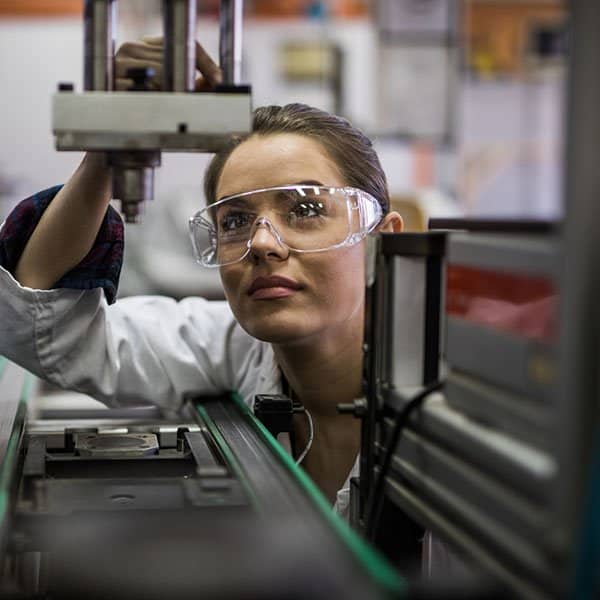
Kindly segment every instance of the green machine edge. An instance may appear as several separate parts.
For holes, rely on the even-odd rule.
[[[407,583],[378,551],[373,548],[365,541],[346,523],[334,512],[326,499],[302,468],[297,465],[293,459],[274,438],[261,422],[257,419],[236,392],[232,392],[231,397],[238,409],[249,422],[273,453],[293,475],[303,490],[312,500],[319,512],[369,574],[386,592],[398,597],[406,596],[407,590]],[[196,407],[204,419],[205,413],[202,407]]]
[[[6,526],[9,507],[9,499],[16,465],[19,446],[24,430],[27,410],[26,406],[33,386],[34,379],[34,375],[26,371],[20,393],[18,407],[14,415],[13,428],[8,441],[3,459],[0,465],[0,531],[4,531]],[[4,357],[0,355],[0,381],[7,367],[11,363]]]

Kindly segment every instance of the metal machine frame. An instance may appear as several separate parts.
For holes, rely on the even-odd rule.
[[[389,530],[393,518],[410,522],[450,543],[450,552],[464,568],[462,594],[469,594],[469,583],[482,576],[491,595],[541,599],[570,597],[593,598],[600,592],[597,511],[600,487],[598,354],[600,259],[597,225],[600,220],[597,150],[600,137],[600,80],[594,73],[600,42],[594,33],[600,25],[600,5],[590,0],[571,5],[568,134],[565,154],[567,177],[564,222],[550,227],[545,223],[472,222],[435,224],[455,231],[447,232],[446,264],[507,276],[507,280],[529,279],[557,295],[557,337],[538,340],[523,331],[499,332],[493,327],[482,326],[447,314],[442,332],[445,360],[443,393],[431,394],[408,422],[395,448],[384,491],[391,512],[384,517],[383,530]],[[365,501],[377,480],[397,416],[397,395],[407,399],[384,366],[395,362],[385,338],[399,333],[392,329],[390,334],[366,337],[368,360],[367,381],[369,422],[363,426],[367,439],[360,484],[353,487],[359,503],[353,515],[364,526]],[[370,324],[371,332],[391,318],[389,306],[403,310],[385,295],[387,254],[380,247],[376,275],[371,274],[367,296],[378,308]],[[383,547],[392,559],[403,556],[403,540],[397,540],[396,546]],[[451,585],[456,574],[451,568],[443,574],[436,587]]]
[[[106,151],[108,164],[113,168],[113,196],[121,201],[122,211],[127,222],[136,222],[140,216],[142,203],[153,198],[154,168],[160,165],[162,152],[215,152],[224,146],[232,136],[247,133],[251,130],[251,103],[250,86],[241,84],[241,59],[243,0],[220,0],[220,65],[223,75],[223,83],[210,92],[195,92],[195,60],[196,0],[163,0],[163,79],[160,93],[148,84],[153,74],[136,68],[127,74],[135,81],[130,91],[114,91],[114,65],[117,0],[84,0],[84,92],[76,93],[72,84],[61,83],[52,100],[52,126],[58,150]]]
[[[406,584],[386,562],[336,516],[322,494],[236,395],[219,397],[187,396],[183,417],[166,419],[154,408],[61,411],[44,410],[39,419],[27,420],[27,400],[33,378],[15,364],[1,361],[3,418],[0,436],[0,544],[2,571],[0,592],[25,598],[54,597],[194,597],[329,598],[333,596],[353,598],[402,596]]]
[[[549,384],[536,384],[527,366],[549,354],[544,347],[446,313],[441,330],[430,334],[429,344],[416,344],[414,332],[398,329],[393,316],[411,312],[403,291],[390,284],[392,272],[412,295],[437,297],[437,317],[429,318],[430,327],[439,321],[440,308],[450,306],[446,297],[450,276],[445,273],[456,265],[481,270],[482,275],[497,272],[552,276],[559,248],[554,234],[531,234],[523,230],[518,234],[437,231],[419,235],[424,249],[432,238],[438,240],[438,259],[445,255],[445,263],[417,285],[411,277],[404,281],[407,247],[401,247],[402,233],[393,251],[392,234],[381,235],[380,266],[372,285],[373,304],[385,304],[376,314],[367,343],[376,370],[369,373],[370,388],[369,405],[374,414],[373,436],[362,450],[372,454],[372,471],[367,473],[362,499],[371,494],[378,479],[386,452],[394,452],[382,491],[387,511],[377,531],[370,531],[365,512],[370,504],[363,504],[362,517],[369,536],[390,555],[420,555],[419,529],[408,539],[384,537],[393,518],[408,532],[412,521],[450,543],[459,564],[470,561],[501,586],[526,598],[552,597],[560,579],[556,561],[546,539],[554,524],[550,501],[558,487],[556,459],[548,439],[557,424],[548,419],[556,407]],[[442,393],[432,393],[425,401],[420,411],[409,419],[396,448],[389,448],[398,414],[406,407],[416,390],[432,384],[439,372],[403,387],[402,372],[395,368],[397,352],[388,339],[406,335],[417,357],[429,356],[437,367],[444,356],[439,371],[446,383]]]

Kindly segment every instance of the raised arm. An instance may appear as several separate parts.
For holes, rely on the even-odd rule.
[[[72,177],[59,192],[45,211],[25,247],[14,271],[15,278],[24,286],[39,289],[49,289],[69,271],[79,264],[92,248],[111,198],[112,170],[107,166],[104,153],[88,153]],[[161,89],[163,38],[145,38],[140,41],[124,43],[115,56],[116,90],[127,90],[132,83],[127,78],[127,70],[132,67],[148,66],[156,71],[155,89]],[[201,75],[196,80],[197,89],[209,88],[221,82],[221,71],[202,47],[196,42],[196,66]]]
[[[101,153],[88,153],[72,177],[63,187],[45,211],[24,249],[15,269],[15,278],[24,286],[39,289],[48,289],[66,273],[80,263],[92,247],[107,209],[111,196],[111,170],[105,163],[105,155]]]

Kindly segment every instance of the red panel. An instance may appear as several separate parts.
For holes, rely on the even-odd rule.
[[[75,14],[80,16],[83,12],[83,0],[0,0],[0,16],[20,16],[58,16]]]
[[[488,270],[458,265],[449,265],[447,272],[447,284],[446,311],[448,315],[457,316],[474,323],[523,337],[552,343],[556,340],[557,326],[558,294],[551,279],[541,277],[535,277]]]

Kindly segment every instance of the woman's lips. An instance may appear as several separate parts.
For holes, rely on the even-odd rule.
[[[295,293],[296,290],[291,289],[286,287],[273,287],[271,288],[262,288],[257,290],[250,295],[251,298],[255,300],[263,300],[283,298],[287,297]]]
[[[259,300],[268,299],[274,299],[287,297],[293,295],[297,290],[301,289],[301,285],[293,280],[279,276],[271,276],[267,277],[257,277],[252,283],[248,291],[248,295],[253,299]]]

